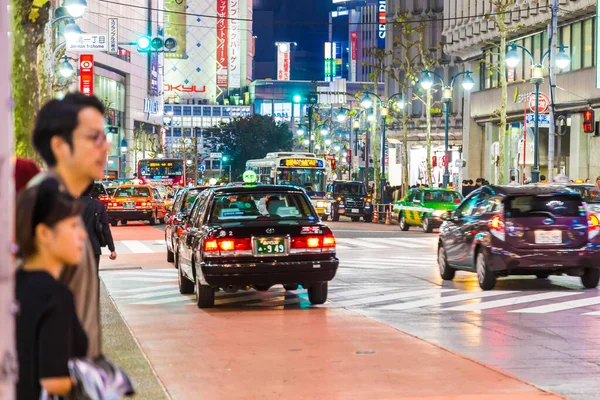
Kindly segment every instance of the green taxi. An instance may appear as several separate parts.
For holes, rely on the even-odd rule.
[[[463,198],[461,194],[455,190],[439,188],[415,188],[410,190],[406,196],[400,201],[394,203],[393,208],[394,214],[397,214],[400,228],[403,232],[409,230],[410,226],[422,226],[424,232],[429,233],[435,228],[439,228],[443,221],[442,216],[446,211],[455,209],[461,202]]]

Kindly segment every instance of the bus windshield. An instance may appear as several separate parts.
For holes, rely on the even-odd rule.
[[[325,170],[312,168],[287,168],[279,168],[277,172],[278,176],[277,181],[278,184],[286,184],[299,186],[306,189],[307,191],[319,193],[320,192],[325,192],[326,179]]]

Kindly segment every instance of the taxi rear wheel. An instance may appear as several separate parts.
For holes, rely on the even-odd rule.
[[[176,264],[178,272],[178,284],[180,293],[186,295],[195,293],[194,292],[194,283],[185,277],[183,275],[182,269],[180,265],[179,256],[176,259]]]
[[[270,289],[271,285],[254,285],[255,290],[259,291],[264,292],[268,291]]]
[[[584,287],[589,289],[596,288],[598,285],[600,281],[600,269],[594,268],[586,268],[584,273],[585,274],[581,276],[581,281]]]
[[[110,223],[112,227],[117,227],[118,225],[118,220],[111,220]]]
[[[327,301],[328,293],[328,282],[317,282],[308,287],[308,293],[309,301],[313,304],[323,304]]]
[[[172,251],[168,250],[167,251],[167,262],[174,262],[174,253]]]
[[[401,213],[400,212],[399,219],[399,224],[400,230],[404,231],[408,231],[410,226],[408,224],[405,219],[404,215]]]
[[[206,285],[201,285],[197,278],[196,280],[196,299],[197,307],[201,309],[204,308],[210,308],[214,307],[215,297],[215,293],[214,289],[210,286]]]
[[[328,215],[323,215],[322,217],[322,221],[327,221],[329,217]]]
[[[121,220],[121,225],[127,225],[128,221],[126,220]]]

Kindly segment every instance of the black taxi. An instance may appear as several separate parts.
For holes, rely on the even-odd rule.
[[[327,300],[328,282],[334,278],[339,264],[336,254],[336,242],[332,231],[320,219],[305,191],[301,188],[291,186],[248,184],[207,189],[198,195],[188,220],[179,239],[175,260],[178,269],[179,289],[182,294],[196,294],[198,308],[214,307],[215,293],[221,289],[229,293],[253,288],[259,291],[267,291],[272,285],[283,284],[286,290],[296,290],[300,284],[307,289],[311,304],[322,304]]]

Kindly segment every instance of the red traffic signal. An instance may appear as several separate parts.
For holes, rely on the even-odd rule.
[[[347,150],[346,155],[346,162],[349,163],[351,162],[351,150]]]
[[[594,130],[595,120],[594,111],[591,109],[589,109],[583,112],[583,129],[585,133],[594,133],[595,129]]]
[[[336,161],[337,160],[333,159],[331,161],[331,169],[334,170],[335,170],[337,165],[336,166]]]
[[[443,156],[442,157],[442,166],[445,167],[446,167],[448,161],[448,157],[445,155]]]
[[[432,156],[431,163],[432,167],[436,167],[437,165],[437,156]]]

